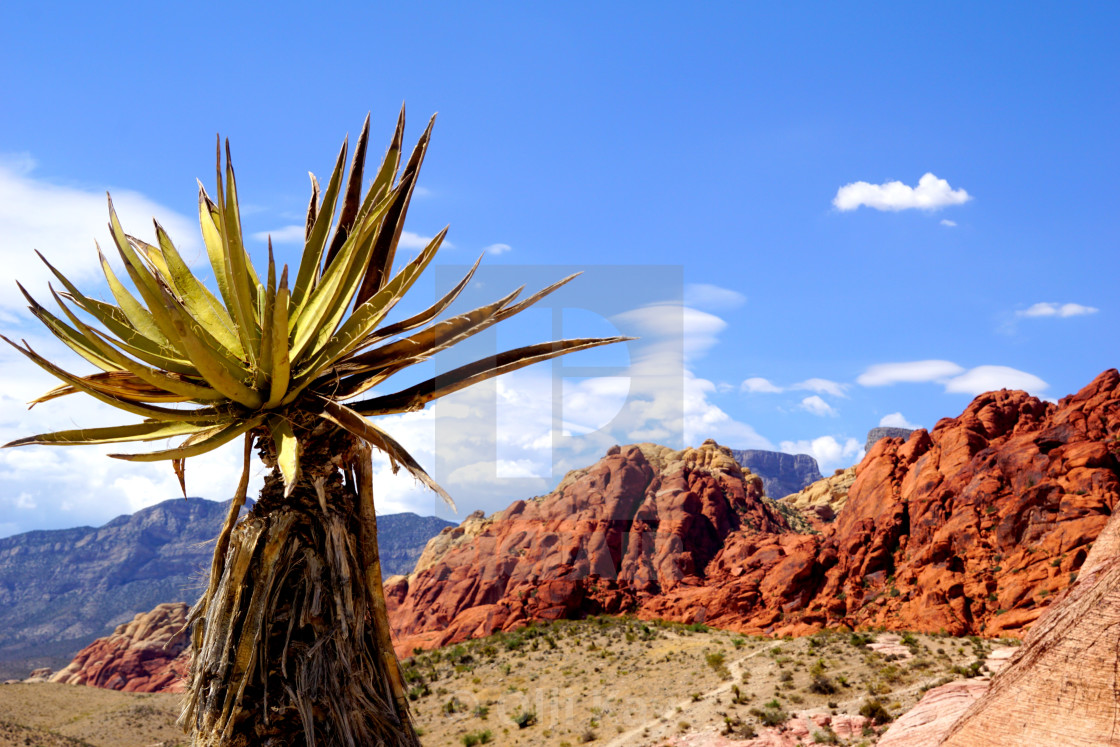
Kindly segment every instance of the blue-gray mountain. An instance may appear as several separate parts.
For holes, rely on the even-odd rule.
[[[801,454],[796,455],[764,450],[732,450],[732,455],[739,464],[762,478],[766,496],[775,500],[799,491],[822,478],[817,462],[812,456]]]
[[[107,635],[117,625],[165,601],[193,602],[204,586],[204,574],[211,561],[213,541],[225,517],[228,504],[193,498],[169,500],[131,515],[121,515],[101,527],[35,531],[0,539],[0,680],[21,675],[39,666],[57,667],[68,662],[75,652],[97,637]],[[381,556],[385,576],[410,572],[428,540],[453,523],[436,518],[404,513],[378,517]]]

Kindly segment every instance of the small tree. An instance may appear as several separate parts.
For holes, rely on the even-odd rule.
[[[217,296],[193,275],[158,222],[154,246],[125,233],[109,200],[110,229],[133,290],[121,283],[102,254],[101,263],[116,305],[89,298],[47,263],[66,292],[51,291],[66,320],[43,308],[21,287],[32,311],[56,336],[101,372],[82,376],[69,373],[24,345],[2,338],[64,383],[31,404],[79,392],[144,418],[137,424],[40,434],[6,444],[90,444],[186,437],[172,449],[113,457],[136,461],[170,460],[185,493],[185,460],[241,437],[245,466],[216,546],[208,587],[190,614],[193,661],[181,721],[196,745],[417,745],[398,662],[394,654],[382,587],[372,486],[371,450],[381,451],[450,503],[451,499],[398,442],[368,417],[419,410],[432,400],[525,365],[627,338],[572,339],[524,347],[467,365],[391,394],[352,401],[397,373],[526,308],[572,279],[565,279],[519,302],[519,290],[470,312],[436,322],[469,282],[479,263],[434,306],[393,324],[382,322],[435,256],[446,228],[394,276],[391,272],[409,201],[429,142],[431,122],[398,177],[405,115],[402,109],[392,141],[363,198],[362,186],[369,120],[364,124],[344,185],[345,141],[323,194],[313,176],[302,258],[292,283],[286,266],[277,272],[269,241],[267,271],[259,276],[245,249],[227,140],[224,170],[219,146],[216,200],[199,187],[199,219],[217,288]],[[242,519],[253,447],[271,471],[252,510]],[[93,327],[77,311],[103,326]]]

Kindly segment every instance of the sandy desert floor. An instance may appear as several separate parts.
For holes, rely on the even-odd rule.
[[[590,743],[615,747],[662,747],[699,733],[722,734],[732,740],[747,739],[767,721],[804,712],[857,714],[876,703],[893,717],[910,708],[928,687],[980,672],[994,642],[941,636],[828,632],[793,640],[757,638],[694,626],[606,617],[536,626],[417,655],[403,662],[414,714],[425,744],[434,747],[486,744],[561,747]],[[0,746],[186,747],[185,739],[175,724],[179,695],[146,695],[41,683],[0,686]],[[874,744],[875,734],[870,731],[837,744]]]

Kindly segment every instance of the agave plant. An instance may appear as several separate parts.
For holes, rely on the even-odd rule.
[[[174,448],[111,456],[132,461],[169,460],[185,492],[185,460],[243,437],[244,467],[225,525],[217,539],[208,587],[190,614],[193,660],[181,721],[197,745],[418,745],[390,635],[377,550],[370,454],[379,449],[450,503],[450,498],[398,442],[369,417],[418,410],[434,399],[532,363],[627,338],[571,339],[519,348],[462,367],[402,390],[353,401],[404,369],[517,313],[569,281],[571,276],[519,301],[520,289],[473,311],[437,321],[470,281],[479,263],[431,308],[389,325],[383,321],[436,255],[446,228],[395,274],[391,273],[409,201],[430,140],[431,121],[401,172],[403,108],[392,141],[364,196],[362,188],[369,122],[366,118],[344,185],[345,141],[323,194],[313,175],[304,249],[293,282],[285,265],[278,273],[269,240],[267,270],[258,275],[245,248],[228,142],[217,154],[217,190],[213,200],[199,183],[199,219],[218,294],[198,279],[157,221],[154,246],[125,233],[109,201],[110,231],[133,290],[128,289],[102,254],[101,262],[115,305],[85,295],[48,262],[64,291],[50,290],[65,318],[52,314],[23,290],[33,314],[69,347],[100,371],[89,375],[71,374],[24,345],[3,338],[63,383],[31,404],[80,392],[143,418],[136,424],[41,434],[11,442],[6,446],[91,444],[185,437]],[[243,517],[253,445],[270,471],[254,508]]]

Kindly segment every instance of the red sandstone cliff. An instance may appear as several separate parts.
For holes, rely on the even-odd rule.
[[[182,631],[186,620],[187,606],[182,603],[159,604],[152,612],[137,614],[133,621],[118,626],[112,635],[97,639],[77,654],[71,664],[51,677],[51,681],[69,684],[81,684],[104,688],[134,692],[181,692],[189,663],[187,647],[189,639]]]
[[[415,646],[431,646],[518,626],[531,619],[549,619],[591,613],[632,611],[642,600],[682,587],[704,587],[704,572],[732,533],[777,537],[791,532],[779,513],[763,502],[761,479],[743,471],[727,451],[708,441],[699,449],[674,450],[650,444],[614,448],[594,466],[569,474],[553,494],[533,501],[519,501],[490,519],[467,521],[467,534],[449,542],[435,538],[447,548],[438,560],[430,557],[410,579],[398,577],[387,584],[390,612],[404,652]]]
[[[1054,405],[1013,390],[979,395],[960,415],[902,439],[881,440],[859,465],[844,508],[821,534],[797,534],[759,494],[757,478],[739,469],[726,450],[713,443],[680,452],[644,445],[616,448],[593,467],[569,475],[552,494],[529,502],[519,501],[490,519],[478,519],[417,573],[388,584],[390,611],[402,653],[518,626],[532,619],[622,611],[689,622],[697,620],[749,632],[802,633],[824,625],[871,625],[952,633],[1019,634],[1071,583],[1120,497],[1116,439],[1120,431],[1120,373],[1109,369],[1081,391]]]

